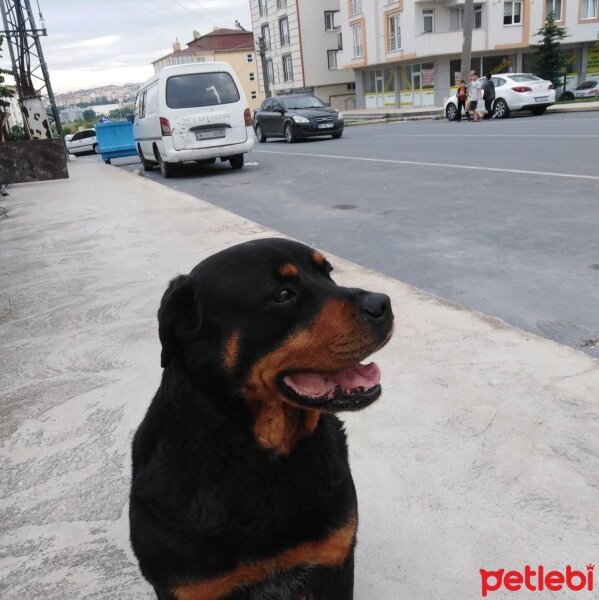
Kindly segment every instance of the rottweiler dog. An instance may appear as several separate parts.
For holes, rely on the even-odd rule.
[[[375,363],[359,364],[390,339],[394,322],[389,296],[336,285],[331,276],[332,267],[321,253],[297,242],[272,237],[237,245],[207,258],[186,275],[173,279],[163,297],[158,313],[163,373],[161,384],[134,438],[130,520],[131,541],[143,575],[153,586],[159,600],[350,600],[353,596],[353,557],[358,523],[357,500],[349,465],[345,431],[335,412],[360,410],[375,401],[381,393],[380,372]]]

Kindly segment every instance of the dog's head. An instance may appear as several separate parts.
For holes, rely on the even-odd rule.
[[[361,364],[368,356],[382,347],[391,337],[393,317],[389,298],[385,295],[336,285],[331,276],[332,267],[322,254],[300,243],[277,238],[253,241],[235,246],[212,256],[196,266],[190,274],[173,280],[165,294],[158,314],[163,368],[176,361],[182,364],[191,379],[235,388],[255,407],[291,407],[317,413],[360,409],[372,403],[380,394],[380,373],[375,363]]]

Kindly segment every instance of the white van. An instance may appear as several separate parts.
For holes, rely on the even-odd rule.
[[[143,167],[148,172],[158,163],[163,177],[172,177],[174,165],[185,161],[212,162],[217,158],[229,161],[233,169],[241,169],[244,163],[244,154],[252,149],[254,141],[251,115],[243,89],[235,73],[228,63],[210,62],[166,67],[142,85],[136,95],[133,135]]]

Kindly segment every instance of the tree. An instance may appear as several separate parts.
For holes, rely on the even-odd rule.
[[[568,58],[561,46],[561,41],[568,36],[566,28],[558,26],[555,21],[555,16],[552,11],[547,17],[545,24],[535,35],[542,38],[540,42],[536,44],[531,44],[530,48],[535,51],[534,62],[535,74],[558,85],[568,62]]]
[[[95,121],[96,119],[96,114],[94,110],[90,109],[83,111],[83,118],[86,122],[89,121]]]

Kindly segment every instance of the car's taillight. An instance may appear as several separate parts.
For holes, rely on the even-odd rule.
[[[550,83],[548,87],[548,89],[555,89],[555,88],[554,84]]]
[[[533,90],[529,87],[525,86],[516,86],[511,88],[513,89],[511,90],[518,92],[528,92]]]
[[[246,108],[244,112],[244,117],[245,125],[246,127],[250,127],[253,125],[252,120],[251,113],[249,108]]]
[[[170,124],[168,119],[163,117],[160,117],[159,121],[160,121],[161,132],[162,136],[171,136],[172,134]]]

